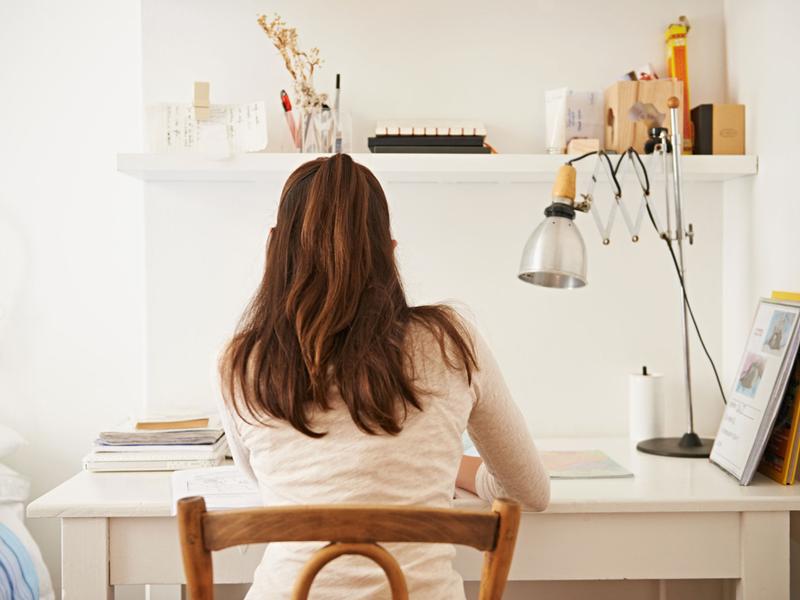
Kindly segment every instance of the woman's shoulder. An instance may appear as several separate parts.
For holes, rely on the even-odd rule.
[[[426,371],[432,370],[436,372],[447,371],[453,374],[466,371],[468,375],[467,380],[471,380],[471,375],[478,367],[480,337],[468,312],[465,308],[442,303],[413,307],[406,334],[406,341],[410,356],[416,369],[423,365]]]
[[[470,344],[474,343],[474,338],[477,332],[472,314],[467,307],[446,302],[436,303],[411,307],[411,318],[408,323],[407,335],[413,342],[427,344],[434,343],[438,344],[443,333],[446,338],[463,337],[466,342]]]

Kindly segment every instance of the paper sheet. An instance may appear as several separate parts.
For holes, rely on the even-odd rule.
[[[242,104],[229,104],[211,105],[209,121],[196,121],[194,106],[187,104],[159,104],[148,106],[147,111],[148,151],[158,153],[197,152],[216,158],[224,158],[232,154],[259,151],[266,148],[268,140],[265,101],[258,101]]]
[[[172,473],[173,514],[176,513],[177,501],[181,498],[193,496],[202,496],[205,500],[207,510],[256,507],[262,505],[262,500],[256,484],[244,475],[237,466],[221,466],[208,468],[179,470]]]
[[[621,466],[600,450],[582,450],[580,451],[542,451],[540,454],[551,479],[571,479],[632,477],[633,473]]]
[[[540,455],[551,479],[575,479],[632,477],[633,473],[624,468],[600,450],[554,451],[542,450]],[[468,435],[465,431],[462,435],[463,454],[467,456],[479,456],[477,449]]]
[[[575,91],[568,88],[559,88],[545,92],[546,135],[548,153],[563,153],[569,141],[575,138],[590,138],[603,140],[604,123],[603,116],[603,95],[598,92],[587,92]]]

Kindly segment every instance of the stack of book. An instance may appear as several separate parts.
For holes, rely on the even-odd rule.
[[[798,460],[800,456],[800,360],[796,359],[792,377],[786,390],[778,414],[775,425],[769,438],[758,471],[784,485],[791,485],[795,483],[798,473]]]
[[[374,137],[368,138],[368,147],[372,153],[429,153],[488,154],[492,152],[491,147],[485,142],[486,130],[483,124],[474,122],[436,121],[418,120],[414,121],[382,121],[377,124]]]
[[[784,485],[792,485],[797,481],[798,471],[798,463],[800,463],[800,357],[795,356],[791,375],[785,389],[776,420],[769,437],[758,471]],[[772,298],[778,300],[800,302],[800,294],[789,292],[773,292]]]
[[[204,417],[129,421],[118,427],[100,433],[91,451],[83,460],[84,469],[96,472],[125,471],[169,471],[181,469],[210,467],[222,464],[227,452],[227,445],[222,427],[217,417]]]

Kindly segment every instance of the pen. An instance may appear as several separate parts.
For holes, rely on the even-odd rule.
[[[340,120],[340,76],[337,72],[336,79],[334,107],[335,129],[335,143],[334,150],[336,153],[340,153],[342,149],[342,132]]]
[[[292,107],[290,99],[285,90],[281,90],[280,95],[282,105],[285,117],[290,133],[293,144],[296,149],[299,145],[299,141],[297,138],[297,131],[292,111]]]

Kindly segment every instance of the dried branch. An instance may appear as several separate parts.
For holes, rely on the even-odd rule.
[[[306,52],[299,49],[297,45],[298,41],[297,30],[288,26],[276,13],[270,21],[264,14],[258,17],[257,21],[283,58],[286,68],[293,80],[297,104],[304,109],[321,106],[327,99],[327,94],[317,92],[314,86],[313,77],[316,68],[321,66],[323,62],[319,55],[319,49],[315,47]]]

